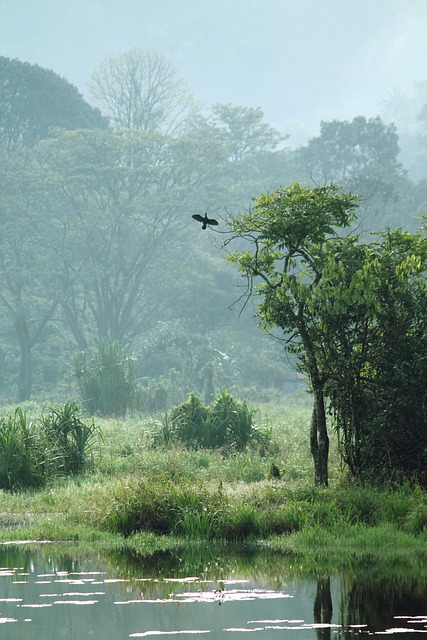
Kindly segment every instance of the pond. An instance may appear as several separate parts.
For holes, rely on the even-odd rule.
[[[330,574],[324,567],[307,567],[291,558],[246,548],[199,548],[178,553],[161,553],[145,558],[119,553],[86,553],[77,547],[50,545],[14,545],[0,545],[0,638],[34,640],[68,639],[119,640],[127,638],[174,637],[185,638],[206,636],[213,640],[242,638],[249,632],[253,638],[274,639],[328,640],[334,638],[351,638],[385,634],[407,639],[408,633],[427,633],[427,571],[418,571],[415,558],[413,567],[350,566],[344,571]]]

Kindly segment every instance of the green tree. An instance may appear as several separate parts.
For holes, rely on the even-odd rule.
[[[412,234],[398,229],[376,234],[370,242],[362,243],[356,234],[340,238],[333,227],[350,224],[357,197],[338,193],[336,186],[310,190],[297,184],[269,195],[260,195],[250,213],[231,219],[232,236],[249,241],[252,251],[237,251],[229,257],[248,280],[248,295],[254,293],[263,297],[257,312],[263,327],[283,329],[285,346],[298,355],[301,369],[309,376],[314,398],[314,405],[310,437],[317,482],[326,484],[328,440],[326,429],[326,410],[330,411],[338,435],[341,454],[352,476],[358,479],[385,480],[415,477],[424,482],[427,444],[426,395],[427,288],[426,284],[427,240],[422,233]]]
[[[213,135],[218,138],[227,150],[231,162],[239,162],[246,158],[255,156],[262,153],[274,151],[280,143],[286,139],[280,132],[264,121],[264,112],[259,108],[255,108],[236,106],[229,104],[215,104],[212,108],[212,114],[206,121],[212,128]]]
[[[233,238],[249,243],[249,250],[240,250],[230,254],[229,259],[238,266],[240,272],[248,281],[247,296],[254,294],[262,297],[257,314],[263,327],[267,329],[277,327],[282,330],[289,349],[296,351],[300,356],[301,366],[309,378],[313,394],[313,408],[310,432],[310,443],[314,464],[316,483],[328,485],[328,462],[329,440],[326,423],[325,390],[328,374],[322,354],[322,328],[321,319],[312,309],[310,304],[313,294],[321,281],[327,258],[328,246],[339,238],[336,229],[346,227],[353,219],[358,200],[357,196],[341,193],[335,185],[311,188],[295,183],[290,187],[278,190],[270,194],[261,194],[249,212],[233,218],[228,222]]]
[[[324,329],[324,358],[328,361],[329,379],[325,389],[330,399],[336,427],[339,433],[343,456],[353,476],[366,479],[387,480],[411,476],[425,482],[423,475],[426,459],[427,434],[426,413],[427,392],[425,382],[427,378],[427,365],[425,357],[427,342],[427,318],[425,312],[427,301],[426,275],[427,259],[427,240],[421,233],[413,234],[399,230],[392,230],[375,236],[375,240],[367,244],[347,243],[339,253],[335,253],[317,291],[313,307],[322,318]]]
[[[108,124],[99,111],[88,104],[73,85],[50,70],[18,60],[0,57],[0,145],[6,147],[17,144],[32,146],[39,140],[46,137],[53,126],[67,129],[86,128],[105,128]]]
[[[19,350],[18,401],[29,399],[32,386],[32,349],[39,341],[48,322],[52,320],[58,305],[60,295],[57,285],[57,251],[63,231],[52,223],[51,188],[45,188],[49,181],[31,149],[55,127],[70,129],[78,127],[89,128],[106,128],[107,122],[98,111],[87,104],[74,86],[53,72],[38,66],[0,57],[0,173],[0,270],[2,274],[0,289],[0,302],[11,322]]]
[[[321,122],[320,136],[310,139],[308,144],[295,152],[295,160],[299,180],[313,180],[317,185],[332,182],[341,186],[345,191],[363,195],[358,212],[359,222],[363,221],[363,226],[371,230],[377,229],[380,223],[395,226],[401,224],[400,215],[408,215],[404,203],[404,195],[408,187],[406,172],[399,161],[399,138],[394,124],[385,125],[379,117],[367,119],[361,115],[350,121],[339,121]]]

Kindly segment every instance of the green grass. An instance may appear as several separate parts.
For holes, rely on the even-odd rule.
[[[199,449],[191,450],[181,446],[153,446],[153,440],[159,423],[155,418],[139,419],[96,419],[103,434],[94,473],[57,478],[38,490],[0,491],[0,541],[22,539],[66,541],[133,549],[140,553],[160,548],[180,547],[184,543],[243,541],[290,555],[298,555],[314,563],[328,558],[336,564],[354,558],[415,553],[424,557],[427,538],[427,495],[423,489],[406,485],[392,490],[350,485],[341,469],[333,437],[331,442],[330,485],[328,489],[315,487],[308,442],[311,407],[300,397],[297,402],[264,406],[261,412],[272,428],[272,441],[267,449],[255,444],[240,452]],[[269,472],[273,460],[283,473],[280,480],[269,480]]]

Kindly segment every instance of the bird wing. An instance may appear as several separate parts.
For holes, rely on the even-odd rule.
[[[198,214],[194,214],[193,216],[192,214],[192,218],[196,220],[201,222],[205,222],[205,218]]]
[[[205,222],[210,225],[217,225],[219,224],[217,220],[213,219],[206,219]]]

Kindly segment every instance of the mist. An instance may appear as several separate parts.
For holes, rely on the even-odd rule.
[[[344,191],[362,196],[353,230],[366,234],[388,227],[418,232],[427,199],[427,70],[427,6],[423,0],[363,0],[359,2],[260,0],[73,0],[0,0],[0,212],[0,398],[12,402],[16,389],[19,402],[34,397],[67,398],[78,391],[76,381],[108,355],[133,368],[144,408],[180,402],[193,391],[212,397],[220,388],[246,389],[249,394],[298,388],[300,379],[283,346],[265,336],[257,326],[256,305],[233,265],[227,263],[223,243],[230,217],[247,210],[255,197],[298,182],[313,186],[335,183]],[[220,224],[199,224],[211,218]]]
[[[88,80],[95,67],[108,56],[116,56],[133,47],[155,51],[168,57],[186,80],[197,99],[203,103],[227,103],[261,108],[270,124],[290,136],[289,145],[297,146],[318,133],[321,120],[348,120],[360,115],[372,117],[382,113],[384,100],[396,89],[411,96],[415,89],[415,84],[426,80],[427,38],[427,4],[422,0],[332,0],[327,3],[311,0],[290,1],[286,0],[155,0],[72,0],[0,0],[0,55],[38,64],[54,71],[76,85],[81,93],[88,99]]]

